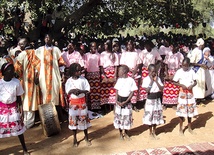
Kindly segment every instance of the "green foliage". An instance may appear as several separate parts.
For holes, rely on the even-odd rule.
[[[95,32],[98,34],[110,35],[119,33],[121,31],[127,30],[129,31],[133,29],[137,30],[142,22],[149,28],[153,26],[154,28],[154,32],[159,31],[159,27],[164,25],[168,27],[171,26],[179,28],[188,29],[190,21],[193,25],[193,28],[198,26],[203,22],[209,22],[212,11],[214,13],[214,0],[45,0],[41,1],[35,0],[1,0],[0,6],[1,10],[0,17],[0,23],[4,23],[4,29],[6,33],[14,33],[17,37],[16,28],[16,23],[21,22],[21,26],[20,29],[27,29],[23,26],[23,22],[20,18],[20,11],[25,12],[25,19],[28,14],[33,26],[36,22],[37,23],[34,28],[39,31],[41,27],[42,20],[50,20],[53,18],[59,21],[55,25],[54,31],[58,34],[63,27],[66,32],[71,31],[76,31],[84,33],[93,34]],[[60,14],[60,16],[53,16],[54,12]],[[77,14],[74,14],[80,10],[82,11]],[[50,15],[48,19],[46,15]],[[28,34],[29,30],[25,33]]]

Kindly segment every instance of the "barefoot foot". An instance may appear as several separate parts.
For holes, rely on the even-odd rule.
[[[86,140],[86,146],[91,146],[93,144],[88,140]]]

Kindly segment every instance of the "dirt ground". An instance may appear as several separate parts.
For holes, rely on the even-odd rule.
[[[193,143],[214,142],[214,119],[213,115],[214,109],[214,102],[210,101],[206,105],[205,107],[198,105],[198,110],[199,114],[197,118],[193,118],[193,128],[196,134],[197,135],[192,135],[186,130],[184,134],[186,136],[179,136],[178,127],[179,119],[175,115],[175,111],[171,108],[167,108],[164,112],[164,119],[166,120],[165,124],[161,125],[157,127],[157,133],[160,140],[150,140],[149,135],[148,127],[142,124],[142,117],[145,111],[142,109],[138,112],[133,112],[134,121],[134,125],[130,131],[131,139],[133,140],[127,141],[129,140],[121,141],[119,138],[119,131],[115,129],[112,123],[113,121],[113,112],[108,113],[104,117],[97,119],[91,120],[92,127],[89,128],[89,137],[92,143],[90,147],[86,146],[84,139],[83,141],[84,136],[83,132],[79,132],[77,136],[80,142],[78,148],[73,148],[72,145],[73,138],[72,133],[68,128],[66,122],[62,124],[62,130],[60,134],[53,136],[48,138],[44,136],[42,130],[41,125],[38,125],[28,130],[24,133],[26,142],[29,152],[33,155],[60,155],[58,154],[69,155],[95,155],[112,154],[132,151],[137,150],[142,150],[148,148],[167,147],[181,145],[187,145]],[[21,150],[22,150],[17,137],[12,137],[8,138],[0,139],[0,155],[14,154],[16,155],[23,154]],[[187,119],[184,124],[187,125]]]

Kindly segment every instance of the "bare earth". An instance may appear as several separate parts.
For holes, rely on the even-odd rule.
[[[89,128],[89,137],[92,143],[92,146],[88,147],[83,139],[85,135],[80,131],[77,136],[80,142],[78,148],[73,148],[72,145],[73,138],[72,133],[67,127],[67,123],[62,123],[62,132],[59,134],[48,138],[44,136],[42,130],[41,125],[39,125],[30,129],[25,132],[25,138],[29,152],[33,155],[45,155],[49,154],[53,155],[57,155],[61,154],[66,155],[90,155],[113,154],[127,152],[137,150],[142,150],[147,148],[168,147],[182,145],[187,145],[193,143],[214,142],[214,119],[213,115],[214,109],[214,102],[209,102],[206,107],[198,106],[198,110],[199,114],[197,118],[193,118],[193,128],[197,135],[192,135],[186,129],[185,136],[179,136],[178,127],[179,119],[175,115],[175,110],[169,108],[163,112],[166,122],[164,125],[158,126],[157,131],[158,137],[161,139],[157,140],[149,140],[149,134],[148,127],[142,124],[142,117],[145,111],[142,109],[138,112],[133,112],[134,120],[134,124],[130,132],[132,140],[130,141],[126,140],[122,142],[119,138],[119,131],[114,128],[112,123],[113,121],[113,112],[108,113],[108,114],[101,118],[97,119],[91,121],[92,127]],[[0,139],[0,155],[14,154],[16,155],[23,154],[21,150],[22,150],[17,137],[12,137],[8,138]],[[185,125],[187,125],[187,120],[185,120]]]

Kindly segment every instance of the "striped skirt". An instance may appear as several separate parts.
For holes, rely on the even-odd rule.
[[[19,111],[16,105],[16,102],[9,104],[5,104],[1,102],[0,103],[0,138],[15,136],[16,136],[20,135],[24,133],[26,129],[24,125],[23,120],[21,120],[21,116]]]
[[[115,100],[116,94],[116,90],[114,88],[115,82],[111,82],[107,81],[109,82],[103,82],[102,81],[100,90],[101,94],[101,102],[102,106],[104,104],[115,104],[116,102],[116,98]],[[104,69],[105,74],[108,79],[110,78],[114,78],[115,70],[116,69],[112,66],[113,67],[108,67]]]
[[[86,77],[90,85],[90,97],[89,97],[91,109],[101,109],[100,104],[100,72],[88,72]]]

